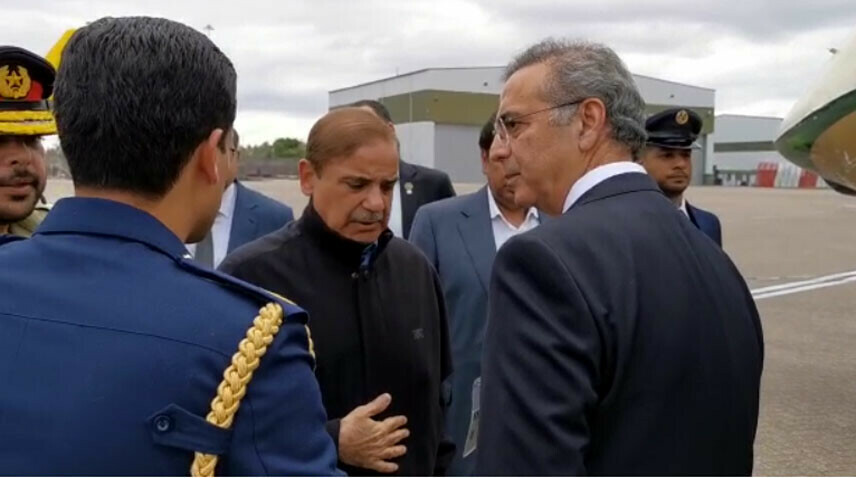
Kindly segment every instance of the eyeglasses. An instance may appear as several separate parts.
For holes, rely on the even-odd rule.
[[[585,100],[586,98],[581,99],[553,106],[525,114],[514,116],[510,116],[507,114],[497,116],[494,126],[495,132],[503,143],[507,143],[510,136],[520,124],[526,124],[521,119],[548,111],[578,104]]]

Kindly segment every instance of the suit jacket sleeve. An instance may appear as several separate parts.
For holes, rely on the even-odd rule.
[[[713,215],[713,220],[715,239],[716,243],[722,248],[722,239],[721,224],[717,216]]]
[[[438,275],[434,272],[434,284],[440,312],[440,352],[441,382],[439,399],[441,412],[439,419],[439,425],[443,433],[438,446],[437,457],[435,463],[434,476],[445,476],[448,469],[455,455],[456,446],[452,438],[447,432],[445,425],[445,418],[451,403],[451,386],[448,380],[452,373],[453,369],[448,328],[448,318],[443,289]]]
[[[428,259],[428,260],[436,270],[438,267],[438,258],[432,218],[429,212],[424,208],[420,208],[416,214],[411,229],[409,237],[409,241],[418,247]]]
[[[569,270],[552,249],[538,237],[527,234],[510,239],[499,252],[493,270],[483,364],[480,425],[476,474],[481,475],[577,475],[586,474],[584,452],[590,440],[587,413],[598,403],[597,388],[600,372],[601,342],[591,313]]]

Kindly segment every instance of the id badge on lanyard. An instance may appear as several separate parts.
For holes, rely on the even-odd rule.
[[[463,452],[463,457],[466,457],[473,453],[477,448],[480,413],[480,397],[481,377],[474,379],[472,390],[472,405],[471,418],[469,427]]]

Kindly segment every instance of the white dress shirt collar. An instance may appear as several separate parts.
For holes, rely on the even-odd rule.
[[[501,212],[489,187],[486,187],[486,192],[489,206],[489,210],[496,249],[497,250],[509,239],[518,234],[529,231],[540,224],[540,220],[538,210],[534,207],[530,207],[526,214],[524,220],[519,227],[513,226]]]
[[[491,219],[500,218],[511,227],[516,229],[505,217],[500,210],[492,193],[489,187],[486,188],[488,197],[489,209]],[[526,214],[525,222],[532,218],[539,219],[539,214],[537,208],[533,207],[530,207]]]
[[[566,212],[587,192],[602,182],[615,176],[627,173],[636,173],[647,174],[646,170],[640,165],[634,162],[628,161],[621,161],[596,167],[585,174],[572,186],[566,198],[562,212]]]
[[[679,208],[688,218],[689,216],[686,199],[682,196],[681,201]]]
[[[213,266],[216,268],[228,253],[228,248],[231,237],[231,228],[237,200],[237,186],[234,182],[225,190],[221,200],[221,204],[211,230],[213,253]],[[191,255],[196,256],[196,244],[187,244],[187,248]]]
[[[403,238],[403,219],[401,191],[402,185],[400,181],[393,187],[393,197],[391,203],[388,227],[396,237]]]
[[[237,187],[235,182],[233,182],[225,190],[221,200],[221,204],[218,213],[229,219],[233,216],[236,204],[237,192]]]

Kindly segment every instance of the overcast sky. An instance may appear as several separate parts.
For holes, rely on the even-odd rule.
[[[25,2],[4,2],[0,44],[15,44],[44,55],[63,31],[104,16],[146,15],[167,17],[200,29],[213,25],[212,39],[228,54],[237,68],[239,97],[237,126],[245,143],[258,143],[281,136],[305,138],[312,123],[327,110],[327,91],[427,67],[480,66],[504,65],[516,52],[547,36],[582,38],[604,42],[615,49],[634,73],[716,89],[716,114],[729,113],[783,116],[831,58],[827,48],[840,46],[856,32],[856,9],[852,0],[719,0],[700,7],[697,2],[668,0],[442,0],[420,1],[394,0],[307,1],[297,0],[157,0],[87,1],[29,0]]]

